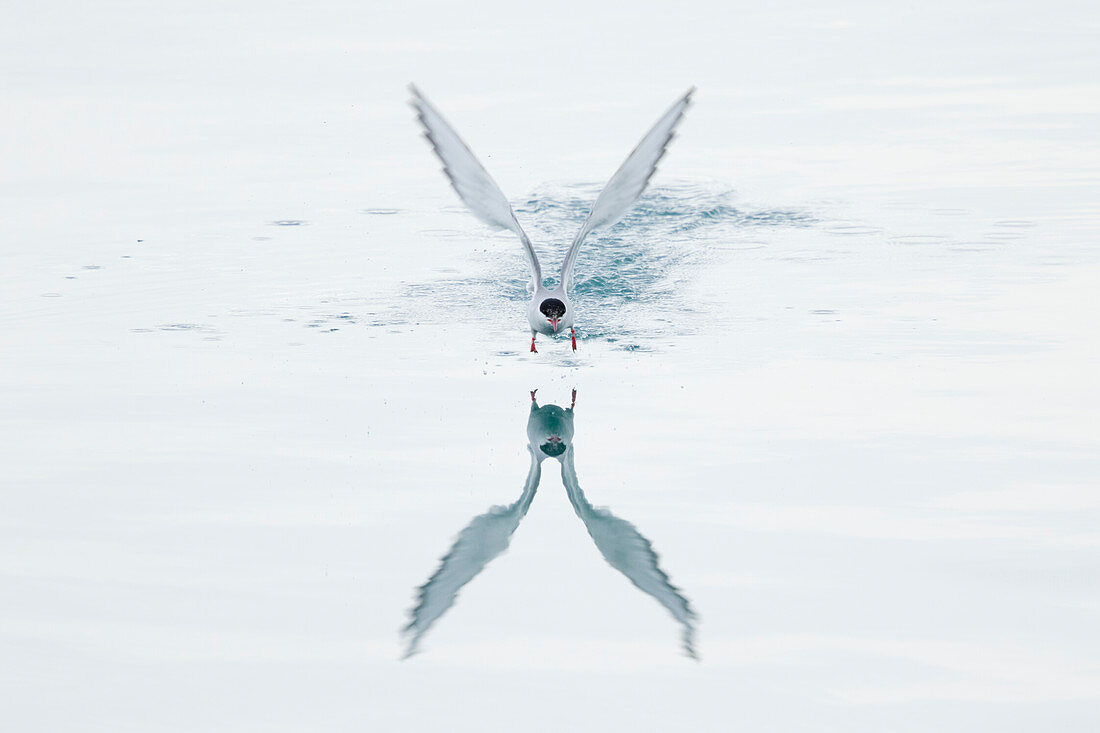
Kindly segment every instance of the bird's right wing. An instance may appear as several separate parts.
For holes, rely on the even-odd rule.
[[[450,125],[414,85],[410,85],[411,105],[416,111],[419,120],[424,129],[424,135],[443,164],[443,169],[454,189],[473,214],[489,226],[514,232],[524,245],[534,284],[541,284],[541,268],[531,242],[518,222],[511,206],[497,185],[464,142]]]
[[[595,508],[589,503],[579,485],[574,464],[574,451],[571,445],[561,459],[561,476],[570,501],[605,560],[614,568],[623,574],[638,588],[658,601],[682,626],[682,648],[688,656],[695,658],[694,637],[696,616],[688,601],[670,581],[669,577],[659,566],[659,559],[650,542],[629,522],[615,516],[607,508]]]
[[[485,513],[473,518],[460,533],[434,573],[418,590],[417,605],[409,612],[410,620],[402,631],[408,637],[405,658],[416,653],[420,640],[429,629],[453,604],[459,591],[508,547],[512,535],[527,512],[538,486],[541,473],[541,464],[537,456],[531,451],[531,463],[522,494],[517,501],[508,506],[495,506]]]

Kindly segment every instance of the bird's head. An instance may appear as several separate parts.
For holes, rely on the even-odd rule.
[[[547,298],[540,304],[539,309],[556,334],[558,330],[562,319],[566,311],[566,306],[562,301],[556,298]]]

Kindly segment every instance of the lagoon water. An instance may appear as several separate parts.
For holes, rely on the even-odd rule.
[[[19,731],[453,730],[1090,731],[1100,726],[1100,424],[1098,293],[1100,286],[1100,16],[1092,4],[845,4],[733,9],[718,3],[521,6],[189,3],[168,8],[122,3],[12,7],[0,32],[3,79],[0,266],[0,721]],[[622,223],[586,243],[578,265],[578,348],[540,337],[540,354],[527,354],[523,258],[514,237],[485,230],[450,191],[405,105],[405,83],[420,83],[498,180],[551,272],[599,188],[672,98],[694,83],[700,90],[646,197]],[[577,406],[569,462],[546,455],[537,492],[524,491],[531,468],[528,427],[533,389],[542,405]],[[457,600],[435,616],[409,659],[401,628],[446,554]],[[487,528],[472,555],[447,554],[466,526]]]

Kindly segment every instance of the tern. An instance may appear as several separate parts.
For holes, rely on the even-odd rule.
[[[520,225],[510,204],[500,189],[461,138],[415,85],[410,85],[411,104],[435,153],[443,165],[443,170],[457,194],[475,216],[490,227],[515,233],[523,245],[531,272],[528,291],[531,295],[527,316],[532,335],[530,351],[536,353],[536,334],[554,335],[569,330],[573,352],[577,349],[574,325],[574,307],[570,296],[574,283],[573,271],[580,247],[589,233],[612,226],[630,210],[646,188],[674,135],[674,131],[690,103],[694,87],[679,97],[642,139],[601,191],[566,253],[556,285],[552,289],[545,287],[540,263],[530,240]]]

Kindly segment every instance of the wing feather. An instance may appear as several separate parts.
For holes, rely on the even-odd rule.
[[[562,263],[561,282],[567,290],[573,287],[573,270],[581,244],[592,231],[610,226],[627,213],[645,190],[667,148],[674,136],[674,131],[689,105],[695,90],[693,86],[672,105],[645,136],[607,183],[597,198],[582,227],[575,237]]]
[[[418,119],[424,129],[424,135],[443,165],[443,170],[455,191],[473,214],[486,224],[494,228],[512,231],[518,236],[524,247],[534,282],[541,283],[541,267],[530,240],[518,222],[511,206],[502,192],[462,139],[435,108],[413,84],[408,88],[412,95],[411,106],[416,110]]]

